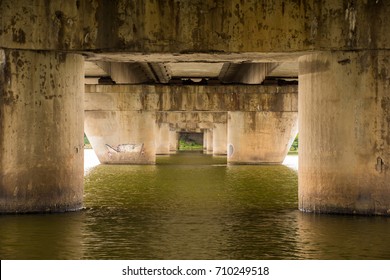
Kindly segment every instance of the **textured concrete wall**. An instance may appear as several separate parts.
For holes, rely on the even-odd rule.
[[[156,137],[155,141],[156,149],[156,154],[169,154],[169,134],[170,128],[169,123],[157,123],[156,126]]]
[[[83,74],[83,57],[76,55],[50,52],[14,51],[0,51],[0,108],[0,212],[50,212],[75,210],[82,207],[83,191],[83,99],[82,95],[84,83]]]
[[[226,155],[227,153],[227,123],[214,123],[213,128],[213,154],[216,155]]]
[[[282,163],[289,149],[290,140],[297,132],[298,116],[298,112],[228,112],[228,136],[227,140],[228,146],[228,163],[233,164],[248,164],[271,163]]]
[[[207,152],[213,152],[213,129],[220,124],[227,124],[227,112],[240,111],[257,114],[261,112],[265,117],[258,122],[262,130],[270,134],[276,133],[272,137],[259,134],[255,128],[253,136],[239,129],[246,125],[249,119],[244,118],[228,127],[235,138],[248,138],[247,147],[244,143],[241,147],[232,140],[237,149],[235,157],[230,160],[235,163],[260,162],[269,162],[270,154],[277,153],[278,159],[272,158],[270,162],[281,162],[288,150],[287,146],[289,139],[284,143],[284,135],[290,137],[291,121],[288,115],[295,120],[297,115],[298,96],[297,85],[285,86],[191,86],[110,85],[87,85],[85,96],[86,122],[86,132],[93,146],[95,139],[91,139],[89,127],[96,126],[102,127],[102,124],[94,124],[94,122],[108,122],[103,118],[111,118],[111,114],[119,114],[123,112],[140,111],[155,111],[155,124],[160,125],[166,123],[170,125],[171,131],[170,150],[176,150],[177,141],[173,135],[178,131],[201,131],[201,129],[208,129],[207,138]],[[226,154],[226,127],[224,136],[222,131],[216,136],[215,141],[217,149],[214,153],[221,154]],[[108,133],[115,130],[114,124],[104,126],[106,132],[101,131],[94,134],[104,133],[105,137],[109,137]],[[260,155],[251,151],[249,147],[263,145],[262,152],[268,155]],[[274,129],[260,125],[269,121],[268,117],[272,119],[269,123],[278,122]],[[278,142],[280,137],[284,147],[273,147],[271,142]],[[100,119],[89,117],[93,115],[100,116]],[[288,130],[285,134],[278,130]],[[248,155],[257,159],[246,158]],[[242,153],[240,157],[236,157],[238,153]]]
[[[156,112],[156,123],[169,123],[173,129],[174,128],[179,131],[181,130],[197,132],[200,132],[201,129],[212,129],[216,123],[227,123],[227,112],[205,112]]]
[[[176,129],[171,127],[169,133],[169,150],[172,152],[176,152],[178,150],[179,142],[179,134]]]
[[[137,1],[119,0],[106,1],[102,0],[34,0],[2,0],[0,4],[1,21],[0,26],[0,47],[30,49],[75,50],[125,50],[131,52],[174,52],[178,53],[201,52],[289,52],[314,50],[390,48],[390,38],[382,34],[390,34],[390,2],[383,0],[342,1],[336,0],[310,0],[288,1],[281,0],[265,1],[243,1],[239,0],[213,1],[135,0]]]
[[[154,164],[156,151],[155,140],[156,136],[155,123],[155,116],[154,112],[140,111],[87,111],[85,114],[85,132],[100,162],[108,164]]]
[[[213,153],[213,129],[209,129],[207,133],[207,143],[206,152],[209,153]]]
[[[301,210],[326,213],[390,214],[390,99],[389,82],[390,78],[389,63],[390,52],[386,51],[367,51],[362,52],[337,52],[308,55],[300,59],[299,89],[300,93],[299,102],[299,126],[300,130],[299,141],[299,206]]]
[[[85,90],[85,110],[138,110],[161,111],[272,111],[278,112],[283,111],[297,111],[298,107],[298,88],[296,85],[284,86],[263,86],[259,85],[221,86],[170,86],[126,85],[86,85]]]

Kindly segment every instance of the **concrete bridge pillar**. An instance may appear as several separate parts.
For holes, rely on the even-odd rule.
[[[207,134],[207,145],[206,152],[210,154],[213,153],[213,129],[208,129]]]
[[[92,146],[100,162],[106,164],[155,164],[156,156],[155,135],[156,137],[155,120],[155,113],[148,111],[85,111],[85,131]]]
[[[203,151],[206,152],[207,152],[207,137],[208,129],[203,129]]]
[[[84,106],[83,98],[84,84],[84,63],[81,55],[77,55],[44,51],[0,50],[0,213],[46,212],[52,212],[73,211],[81,208],[83,199],[83,128]]]
[[[156,126],[156,154],[162,154],[160,155],[169,154],[170,148],[169,142],[170,136],[170,132],[169,123],[158,123]]]
[[[232,112],[228,112],[228,134],[227,139],[228,145],[228,163],[235,164],[241,164],[282,163],[290,147],[290,139],[297,133],[297,112],[243,112],[236,111]]]
[[[227,124],[225,123],[216,123],[214,124],[213,133],[213,154],[216,155],[226,155],[227,153]]]
[[[169,133],[169,148],[170,152],[175,152],[177,151],[179,146],[178,144],[179,138],[179,134],[176,130],[176,129],[171,127]]]
[[[389,88],[390,74],[389,59],[390,51],[360,51],[358,52],[332,52],[312,54],[301,57],[299,61],[299,126],[300,130],[299,165],[299,208],[304,211],[324,213],[375,214],[390,215],[390,93]]]

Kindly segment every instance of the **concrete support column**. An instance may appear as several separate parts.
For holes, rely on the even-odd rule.
[[[207,135],[208,131],[209,130],[205,129],[203,131],[203,148],[204,152],[207,152]]]
[[[299,126],[300,130],[299,157],[299,208],[303,211],[323,213],[372,214],[390,215],[390,97],[389,84],[390,78],[389,51],[362,51],[360,52],[333,52],[313,54],[304,56],[299,59]]]
[[[156,154],[169,154],[170,148],[169,144],[170,134],[169,123],[158,123],[156,126]]]
[[[84,110],[83,106],[84,76],[83,57],[78,55],[39,51],[0,50],[0,212],[7,213],[40,212],[57,212],[78,210],[82,207],[83,195],[83,124]]]
[[[213,130],[211,129],[209,129],[207,133],[207,147],[206,149],[207,153],[213,153]]]
[[[213,154],[216,155],[226,155],[227,153],[227,124],[221,123],[216,123],[214,124],[213,135]]]
[[[250,164],[273,163],[282,163],[289,149],[290,139],[297,133],[297,112],[228,112],[228,163],[235,164]]]
[[[169,148],[170,152],[176,152],[178,150],[178,146],[179,136],[175,128],[170,128],[169,135]]]
[[[155,134],[156,136],[155,121],[155,113],[148,111],[85,111],[85,131],[95,152],[101,163],[108,164],[155,164],[156,157]]]

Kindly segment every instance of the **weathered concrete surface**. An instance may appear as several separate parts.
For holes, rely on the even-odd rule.
[[[103,62],[99,61],[101,62],[96,62],[98,67],[99,67],[106,73],[107,73],[116,84],[136,84],[143,83],[151,81],[151,78],[148,77],[148,74],[144,68],[141,63],[129,63],[107,62]]]
[[[227,123],[214,123],[213,126],[213,154],[216,155],[226,155],[227,153]]]
[[[169,149],[169,138],[170,124],[168,123],[157,123],[156,126],[156,137],[155,141],[156,149],[156,154],[159,155],[169,154],[170,150]]]
[[[172,86],[128,85],[86,85],[85,103],[86,113],[95,111],[116,112],[143,110],[156,112],[156,124],[168,123],[172,131],[170,138],[170,151],[177,151],[177,131],[198,131],[208,128],[206,149],[211,153],[213,149],[213,129],[221,124],[227,124],[227,111],[238,111],[291,113],[295,116],[297,111],[298,97],[296,85],[283,86]],[[221,130],[214,142],[218,144],[215,154],[226,154],[226,131],[224,138]],[[231,160],[237,163],[248,161],[236,158]],[[251,141],[262,141],[255,137]],[[276,161],[274,158],[271,162],[280,162],[284,159]],[[263,162],[267,162],[264,157],[262,162]],[[231,128],[235,134],[235,128]],[[284,117],[280,121],[285,121]]]
[[[213,153],[213,129],[208,129],[207,136],[207,143],[206,152],[209,153]]]
[[[156,123],[169,123],[173,129],[174,128],[178,131],[183,130],[196,132],[206,128],[208,129],[212,129],[216,123],[227,123],[227,112],[222,112],[198,111],[194,112],[192,111],[188,112],[184,111],[178,112],[168,111],[170,112],[156,112]]]
[[[275,63],[239,63],[235,64],[231,63],[225,63],[223,66],[219,75],[219,80],[225,83],[232,83],[255,84],[261,84],[269,73],[278,65]]]
[[[179,134],[175,128],[171,127],[169,133],[169,148],[170,152],[176,152],[178,150],[179,142]]]
[[[40,0],[33,1],[25,0],[2,0],[0,4],[1,21],[0,26],[0,47],[24,49],[81,50],[101,50],[149,53],[165,53],[212,52],[216,53],[261,52],[297,52],[295,51],[389,48],[390,38],[381,35],[390,33],[390,2],[382,0],[346,1],[331,0],[321,1],[316,0],[286,1],[282,0],[245,2],[239,0],[217,1],[192,1],[138,0],[134,1],[122,0],[105,1],[99,0],[54,0],[50,1]]]
[[[323,213],[346,213],[390,215],[390,174],[389,170],[390,154],[390,101],[389,82],[390,78],[389,63],[390,51],[365,51],[363,52],[337,52],[314,54],[300,58],[299,91],[299,127],[300,131],[299,164],[299,208],[303,211]]]
[[[155,85],[85,85],[85,110],[110,110],[114,111],[118,110],[131,111],[137,110],[158,111],[249,111],[274,111],[276,112],[297,111],[298,107],[298,89],[297,85],[282,86],[273,86],[251,85],[239,86],[235,85],[217,86],[177,86]]]
[[[228,148],[228,163],[233,164],[249,164],[272,163],[282,163],[290,147],[288,144],[291,137],[297,133],[298,116],[298,112],[228,112],[228,134],[227,138]]]
[[[203,148],[204,152],[207,152],[207,137],[208,129],[203,129]]]
[[[41,52],[0,50],[0,212],[51,212],[76,210],[82,208],[83,190],[83,99],[82,94],[84,86],[83,70],[83,58],[77,55],[49,52]]]
[[[156,136],[155,123],[155,113],[146,111],[85,111],[85,132],[100,162],[106,164],[154,164],[156,151],[155,140]]]

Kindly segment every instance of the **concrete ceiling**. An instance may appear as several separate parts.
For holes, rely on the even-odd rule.
[[[298,73],[298,69],[297,54],[288,54],[290,55],[277,54],[258,56],[251,54],[232,54],[228,61],[229,56],[225,55],[195,54],[190,55],[186,54],[182,55],[164,54],[157,59],[157,55],[142,55],[134,54],[130,55],[122,54],[101,54],[98,56],[94,54],[88,57],[85,63],[85,71],[86,83],[92,84],[109,82],[120,84],[140,84],[145,83],[160,84],[176,83],[190,79],[194,82],[213,80],[213,84],[218,83],[253,84],[261,84],[267,79],[280,79],[288,81],[297,81]]]
[[[270,72],[268,76],[271,77],[298,77],[298,62],[282,62],[278,64],[277,67]]]
[[[176,62],[172,63],[166,63],[165,65],[170,69],[172,77],[191,77],[206,78],[204,77],[210,78],[214,78],[218,77],[224,63],[209,63],[189,62]]]

